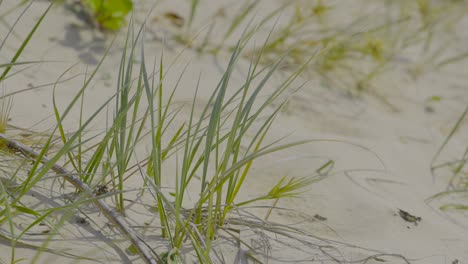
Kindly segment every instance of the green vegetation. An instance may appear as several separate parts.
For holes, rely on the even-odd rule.
[[[109,221],[115,224],[131,244],[128,248],[129,253],[139,253],[147,263],[185,263],[185,256],[180,253],[184,248],[191,247],[200,263],[212,263],[212,244],[219,236],[219,231],[225,230],[225,225],[235,219],[235,225],[242,225],[242,220],[231,218],[242,208],[261,201],[276,204],[281,198],[298,196],[309,185],[322,178],[323,174],[304,178],[284,177],[265,194],[246,200],[239,200],[238,196],[255,161],[265,155],[303,144],[308,141],[280,144],[281,139],[266,140],[272,124],[285,101],[284,91],[288,90],[306,64],[294,72],[272,91],[264,92],[270,79],[282,62],[278,61],[267,67],[260,66],[262,53],[252,56],[247,76],[243,84],[231,94],[227,89],[232,87],[230,79],[236,63],[240,59],[253,31],[241,38],[233,52],[225,72],[199,116],[195,115],[198,85],[193,86],[195,94],[190,117],[178,125],[180,110],[172,101],[178,86],[166,88],[165,79],[166,74],[162,56],[159,63],[149,68],[141,40],[143,27],[136,31],[130,24],[118,72],[118,82],[115,94],[88,116],[84,116],[85,94],[101,66],[102,61],[85,80],[82,87],[64,109],[60,109],[54,92],[53,107],[56,124],[45,141],[33,149],[6,135],[6,121],[0,135],[2,142],[1,160],[10,160],[9,166],[1,166],[0,224],[9,226],[8,234],[2,238],[11,242],[11,263],[22,261],[15,254],[16,245],[24,245],[38,249],[31,262],[38,261],[42,252],[63,255],[47,246],[77,212],[91,219],[82,208],[86,205],[95,204]],[[155,251],[132,230],[124,218],[128,202],[131,198],[128,185],[140,181],[138,189],[149,207],[155,208],[160,232],[155,233],[163,238],[167,249]],[[39,191],[44,187],[67,198],[59,202],[31,206],[29,193]],[[88,135],[87,130],[104,110],[114,108],[112,119],[108,119],[105,131],[96,135]],[[50,228],[45,234],[47,238],[42,245],[29,244],[22,239],[41,224]],[[6,72],[20,63],[17,59],[41,21],[39,20],[10,63],[2,65]],[[78,130],[66,134],[65,121],[69,119],[74,109],[79,109]],[[7,120],[10,107],[9,95],[5,93],[1,110],[2,120]],[[140,145],[149,145],[151,149],[147,157],[137,156],[136,150]],[[26,227],[19,229],[14,222],[26,222]],[[83,256],[66,255],[77,260],[87,259]],[[63,178],[69,183],[56,186]],[[168,163],[175,161],[175,166],[168,169]],[[112,206],[107,204],[110,197],[114,197]],[[285,232],[283,226],[278,232]],[[246,226],[253,224],[245,221]]]
[[[112,30],[116,30],[124,26],[125,20],[126,15],[132,10],[133,4],[131,0],[80,0],[86,9],[96,21],[101,28]]]
[[[219,31],[214,20],[202,34],[195,26],[201,1],[191,0],[187,20],[169,12],[179,30],[174,35],[174,39],[200,52],[210,52],[215,55],[230,54],[229,60],[216,86],[212,87],[208,100],[202,103],[198,98],[202,75],[184,90],[193,92],[193,101],[181,106],[174,99],[184,75],[184,69],[173,86],[167,79],[170,73],[162,51],[159,58],[149,58],[144,47],[144,25],[137,28],[130,19],[119,65],[115,70],[118,74],[115,92],[90,114],[85,114],[87,93],[98,81],[97,76],[109,51],[92,71],[86,75],[80,88],[69,102],[61,102],[55,92],[61,81],[74,67],[68,69],[56,80],[52,102],[54,125],[42,140],[25,140],[8,124],[14,94],[3,93],[0,99],[0,211],[1,240],[9,242],[11,252],[8,260],[0,255],[0,262],[16,263],[27,260],[15,253],[20,246],[35,249],[34,256],[26,261],[36,263],[45,252],[76,260],[102,261],[52,249],[53,240],[62,234],[73,217],[83,216],[79,223],[90,223],[99,228],[103,236],[116,235],[112,227],[117,227],[128,256],[139,255],[146,263],[215,263],[224,260],[215,245],[221,241],[235,241],[237,250],[246,252],[246,258],[259,263],[261,254],[240,232],[262,232],[292,240],[326,258],[333,259],[331,241],[320,241],[322,246],[311,243],[306,239],[320,240],[311,232],[269,221],[280,199],[298,197],[312,184],[326,177],[335,164],[330,160],[306,177],[284,176],[262,194],[241,199],[246,183],[255,175],[253,169],[258,160],[268,155],[305,144],[311,141],[288,142],[283,138],[270,138],[274,121],[288,101],[289,92],[302,88],[296,81],[301,74],[311,74],[320,78],[329,87],[339,87],[354,95],[365,93],[379,95],[374,89],[374,82],[380,75],[392,70],[408,50],[423,43],[428,55],[424,61],[412,64],[408,73],[415,78],[426,71],[436,70],[464,59],[467,55],[445,54],[447,47],[433,48],[433,39],[446,29],[454,26],[463,14],[460,1],[448,1],[437,4],[427,1],[385,1],[389,9],[396,12],[380,24],[375,24],[375,17],[356,17],[344,25],[333,25],[329,19],[340,6],[328,6],[326,1],[293,1],[261,15],[259,22],[252,19],[261,2],[247,1],[231,14],[213,15],[212,19],[224,17],[224,27]],[[117,30],[125,25],[125,17],[133,8],[132,1],[80,0],[80,4],[102,29]],[[467,108],[435,157],[432,169],[450,168],[452,176],[447,190],[433,198],[468,192],[468,179],[465,166],[468,160],[468,147],[459,160],[446,163],[437,163],[441,152],[459,130],[468,113]],[[0,63],[0,86],[16,67],[37,62],[21,61],[20,57],[50,9],[52,3],[31,29],[10,60]],[[242,84],[235,86],[231,76],[241,60],[248,63]],[[45,226],[41,232],[42,240],[38,243],[27,239],[33,230]],[[441,209],[467,209],[468,205],[462,202],[442,205]],[[130,224],[129,218],[136,212],[149,218]],[[259,45],[252,39],[267,28],[265,41]],[[0,52],[13,32],[14,24],[0,44]],[[249,213],[255,206],[262,207],[264,215]],[[363,259],[381,261],[385,253]],[[285,69],[281,81],[274,75],[281,68]],[[280,13],[286,13],[286,23],[278,23]],[[428,101],[439,102],[443,97],[435,95]],[[446,20],[446,11],[457,15]],[[78,127],[66,127],[71,119]],[[101,128],[98,132],[90,131],[93,126]],[[104,128],[101,118],[107,116]],[[188,106],[189,115],[182,114]],[[33,137],[39,133],[27,131]],[[391,255],[406,261],[401,255]],[[100,226],[100,222],[106,222],[107,227]],[[317,214],[317,219],[327,220]],[[97,207],[102,216],[95,213]]]
[[[231,50],[236,37],[246,25],[254,21],[258,31],[267,30],[271,36],[265,46],[250,48],[245,54],[246,58],[262,50],[264,55],[260,63],[265,65],[272,64],[281,54],[286,54],[282,67],[295,67],[304,63],[307,58],[314,55],[314,59],[305,70],[308,75],[321,80],[324,87],[340,90],[355,96],[363,94],[372,95],[395,110],[385,98],[385,89],[391,89],[380,85],[379,80],[394,72],[399,72],[404,68],[406,74],[416,79],[424,74],[438,71],[447,66],[466,59],[468,51],[454,53],[452,47],[459,37],[455,29],[460,21],[466,16],[468,9],[467,1],[380,1],[354,0],[338,5],[319,0],[315,1],[305,1],[297,0],[287,2],[279,8],[265,12],[265,8],[260,1],[247,1],[237,8],[230,8],[230,12],[218,11],[207,22],[211,26],[193,30],[191,38],[186,30],[183,43],[200,51],[210,51],[217,54]],[[343,16],[349,8],[348,5],[371,6],[377,12],[370,12],[365,9],[359,14],[341,19],[345,23],[338,23],[334,18]],[[444,39],[445,45],[433,45],[436,40]],[[277,22],[279,16],[287,21]]]
[[[83,0],[84,5],[88,7],[91,11],[95,18],[97,22],[105,28],[114,30],[119,28],[124,25],[125,17],[132,9],[133,5],[130,0],[93,0]]]

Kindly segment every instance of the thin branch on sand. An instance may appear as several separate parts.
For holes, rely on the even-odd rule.
[[[102,211],[106,218],[117,226],[123,235],[127,237],[136,248],[143,259],[146,263],[155,264],[157,263],[156,259],[160,260],[157,255],[153,254],[150,248],[140,239],[139,235],[130,228],[129,225],[122,215],[108,205],[96,196],[91,188],[78,177],[61,166],[56,164],[54,164],[51,169],[57,174],[61,176],[78,189],[90,197],[95,198],[94,204]],[[20,153],[25,156],[34,159],[39,157],[39,153],[29,147],[24,145],[17,141],[11,139],[0,132],[0,140],[4,142],[7,148],[15,153]],[[41,163],[46,163],[50,161],[46,158],[42,157],[41,159]]]

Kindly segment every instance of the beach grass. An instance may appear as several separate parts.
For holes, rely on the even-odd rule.
[[[262,264],[261,258],[270,256],[256,247],[241,233],[253,232],[267,243],[293,241],[322,257],[337,262],[345,262],[336,246],[354,246],[318,238],[313,232],[271,221],[272,212],[279,211],[278,204],[282,199],[297,198],[313,184],[329,175],[335,161],[328,160],[307,177],[282,176],[262,194],[246,198],[242,193],[249,179],[255,178],[255,164],[269,155],[306,144],[312,141],[289,142],[287,137],[272,137],[275,121],[291,95],[303,87],[299,76],[311,73],[336,87],[352,90],[352,94],[372,93],[373,81],[390,70],[401,57],[400,51],[423,43],[432,69],[439,69],[465,59],[467,53],[444,55],[445,48],[432,48],[432,43],[442,23],[447,29],[456,24],[460,16],[443,19],[444,12],[458,12],[456,0],[436,6],[424,0],[410,4],[406,1],[388,2],[389,7],[400,10],[397,16],[362,30],[362,24],[369,23],[370,17],[359,17],[343,27],[336,27],[327,20],[338,6],[328,6],[325,1],[316,1],[310,5],[302,1],[290,2],[262,15],[259,21],[253,20],[260,2],[248,1],[229,16],[226,27],[217,32],[214,22],[200,43],[194,42],[195,23],[202,4],[197,0],[191,0],[186,24],[176,34],[183,44],[202,52],[210,52],[216,56],[229,54],[229,60],[223,67],[223,73],[205,101],[199,99],[199,92],[203,85],[203,72],[182,92],[194,94],[191,102],[181,104],[175,100],[188,65],[181,71],[175,84],[168,79],[172,69],[165,60],[164,49],[155,57],[149,56],[145,47],[145,25],[137,26],[130,18],[123,43],[112,43],[95,68],[86,72],[83,84],[66,103],[56,96],[56,89],[74,66],[64,71],[54,83],[52,99],[53,124],[41,140],[25,139],[15,133],[9,119],[14,102],[13,95],[4,91],[0,100],[0,239],[10,244],[8,260],[0,255],[0,262],[13,263],[25,261],[37,264],[46,253],[77,261],[107,261],[56,249],[54,241],[66,232],[68,223],[79,215],[97,230],[105,220],[118,230],[119,247],[129,256],[147,263],[223,263],[223,253],[219,244],[235,241],[235,248],[244,260]],[[432,165],[432,172],[448,167],[452,173],[447,190],[435,195],[433,199],[467,192],[466,164],[468,160],[468,148],[457,161],[438,163],[440,154],[455,135],[468,115],[466,109],[435,156]],[[98,75],[112,45],[121,45],[120,63],[113,69],[117,76],[115,91],[95,109],[87,108],[87,94],[93,85],[99,85]],[[36,22],[9,61],[0,63],[0,85],[12,75],[17,66],[39,63],[19,60],[50,8],[52,3]],[[387,255],[409,264],[404,255],[374,253],[360,261],[379,261]],[[238,65],[247,62],[248,66],[242,83],[238,85],[232,78]],[[467,210],[467,205],[462,202],[441,205],[442,210]],[[252,39],[264,28],[268,29],[267,36],[259,46]],[[28,260],[16,252],[21,248],[34,249],[34,255]],[[38,243],[27,238],[37,229],[41,229],[42,240]],[[415,30],[407,33],[403,29],[416,18],[421,20]],[[290,12],[289,20],[280,26],[278,15],[283,12]],[[1,41],[0,52],[13,32],[16,22]],[[116,234],[101,227],[103,240]],[[18,17],[18,22],[31,6],[31,2]],[[101,125],[98,133],[91,133],[93,127]],[[365,67],[357,69],[358,61],[364,61]],[[283,79],[274,78],[281,68]],[[98,215],[89,208],[97,209],[103,215]],[[101,123],[101,116],[106,116],[105,125]],[[415,75],[422,74],[423,70],[414,70]],[[67,127],[71,120],[77,127]],[[142,205],[136,212],[135,204]],[[42,194],[41,199],[32,196]]]
[[[439,71],[445,66],[452,65],[466,59],[468,53],[464,51],[455,52],[451,47],[458,37],[455,29],[465,16],[468,9],[464,1],[449,1],[433,3],[429,1],[385,1],[381,3],[372,2],[373,9],[363,9],[362,13],[338,20],[336,18],[346,13],[347,5],[366,5],[367,1],[351,1],[346,4],[328,3],[324,1],[289,1],[277,8],[270,10],[265,8],[260,1],[246,1],[239,7],[219,18],[215,15],[204,22],[209,25],[197,30],[191,26],[192,31],[186,31],[186,39],[190,39],[190,47],[203,52],[209,51],[216,54],[233,50],[236,38],[246,24],[256,21],[257,31],[266,30],[271,36],[266,44],[260,47],[250,46],[244,54],[247,58],[261,49],[264,55],[260,62],[264,65],[272,64],[281,54],[287,54],[283,62],[282,68],[289,67],[293,69],[302,64],[311,56],[317,57],[303,72],[308,75],[321,80],[323,86],[358,97],[362,95],[371,95],[394,110],[398,111],[385,99],[385,90],[390,88],[381,86],[380,80],[392,73],[407,69],[402,73],[417,79],[423,75]],[[445,38],[445,45],[434,45],[441,38]],[[198,18],[190,15],[190,25]],[[281,26],[277,24],[278,19],[283,19]],[[346,19],[346,23],[335,23]]]
[[[11,264],[23,260],[15,254],[15,246],[27,244],[23,239],[27,232],[43,223],[51,227],[42,245],[28,245],[38,250],[31,262],[38,261],[43,252],[56,253],[49,246],[68,220],[85,206],[95,204],[131,243],[127,250],[139,253],[144,261],[150,263],[184,263],[184,257],[181,250],[188,246],[192,247],[200,263],[212,263],[212,244],[219,236],[219,232],[231,218],[234,211],[260,201],[270,201],[274,205],[282,198],[297,196],[311,184],[324,177],[318,175],[304,178],[284,177],[265,194],[251,199],[239,201],[238,196],[254,162],[263,156],[302,144],[308,141],[281,143],[285,139],[267,140],[267,135],[280,109],[287,99],[286,90],[301,88],[292,86],[305,64],[270,91],[266,92],[270,79],[281,64],[282,59],[266,67],[260,64],[262,53],[252,56],[247,76],[243,84],[232,92],[230,79],[236,65],[254,31],[247,31],[239,41],[221,78],[199,116],[195,115],[194,107],[197,103],[198,83],[193,87],[194,95],[191,113],[186,121],[176,125],[181,108],[174,108],[173,97],[179,85],[166,88],[163,55],[150,66],[143,45],[144,26],[136,28],[130,23],[122,53],[115,93],[87,117],[82,113],[86,103],[86,93],[106,56],[86,77],[84,83],[64,109],[60,109],[54,90],[53,113],[56,122],[45,142],[29,147],[7,135],[8,119],[12,97],[7,94],[2,96],[1,119],[2,156],[6,159],[14,159],[16,166],[2,167],[3,177],[0,222],[10,227],[4,236],[11,244]],[[135,189],[150,197],[148,203],[157,208],[155,212],[161,231],[158,235],[166,241],[167,249],[158,252],[152,249],[142,236],[130,228],[125,218],[129,191]],[[63,204],[54,206],[28,207],[28,193],[49,182],[51,191],[58,192],[75,193],[74,198],[68,198]],[[4,70],[0,82],[8,77],[8,73],[18,62],[19,57],[50,8],[50,5],[9,63],[2,66]],[[113,109],[104,132],[89,137],[87,131],[98,116],[108,109]],[[77,119],[78,128],[70,133],[64,123],[71,118]],[[148,156],[137,155],[138,144],[147,144],[150,148]],[[27,227],[18,232],[14,222],[25,217],[28,221]],[[196,201],[187,199],[188,192],[198,188]],[[165,164],[171,159],[176,159],[176,166],[168,170]],[[56,190],[55,183],[62,178],[69,182]],[[141,186],[129,188],[127,183],[139,181],[134,178],[140,179]],[[51,217],[60,211],[61,218]],[[78,108],[78,117],[71,114]],[[59,78],[56,83],[67,73],[68,69]],[[86,258],[77,256],[77,260]]]

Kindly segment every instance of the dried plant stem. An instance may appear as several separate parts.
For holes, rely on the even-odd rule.
[[[129,226],[129,225],[122,215],[108,205],[102,200],[97,197],[89,186],[76,176],[61,166],[54,164],[52,168],[53,171],[62,177],[78,189],[87,195],[95,199],[95,205],[102,211],[106,218],[117,226],[123,235],[127,237],[136,248],[143,259],[146,263],[157,264],[156,258],[159,259],[158,255],[153,254],[149,248]],[[29,147],[24,145],[17,141],[10,139],[0,132],[0,140],[4,142],[8,149],[15,153],[20,153],[25,156],[34,159],[39,157],[39,153]],[[46,163],[50,161],[46,158],[42,157],[41,159],[41,163]]]

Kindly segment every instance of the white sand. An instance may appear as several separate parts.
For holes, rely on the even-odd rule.
[[[239,200],[243,200],[265,192],[284,175],[299,177],[310,175],[329,158],[335,161],[334,174],[315,184],[298,199],[284,199],[277,206],[288,209],[273,212],[271,220],[285,224],[295,224],[316,236],[337,242],[314,242],[336,246],[341,251],[343,263],[350,263],[380,252],[404,256],[412,263],[433,264],[468,263],[468,221],[463,212],[444,213],[437,208],[443,201],[428,203],[427,198],[446,189],[449,173],[433,179],[430,169],[431,160],[468,103],[467,70],[468,64],[463,62],[445,68],[440,72],[428,72],[415,81],[405,74],[405,63],[399,69],[384,75],[374,83],[380,95],[388,100],[392,108],[371,96],[352,98],[320,86],[320,82],[314,79],[293,96],[287,108],[280,116],[272,129],[271,138],[278,138],[293,132],[287,140],[312,139],[338,140],[316,142],[288,150],[262,159],[252,171]],[[1,88],[11,92],[56,81],[60,74],[74,63],[79,63],[67,76],[82,74],[93,69],[110,42],[111,37],[89,29],[71,13],[58,6],[52,10],[21,57],[21,61],[34,60],[49,61],[26,70],[6,80]],[[171,87],[185,65],[190,63],[176,95],[175,102],[190,102],[199,72],[203,75],[199,103],[203,104],[218,80],[229,58],[229,54],[223,52],[216,58],[209,54],[200,56],[188,48],[171,69],[167,87]],[[107,239],[97,231],[98,227],[67,224],[63,234],[50,243],[50,248],[71,249],[69,253],[103,259],[107,263],[127,262],[136,259],[121,251],[129,244],[122,240],[110,244],[110,239],[117,239],[117,235]],[[15,95],[11,117],[13,125],[43,131],[53,126],[52,87],[46,87]],[[121,34],[97,76],[98,81],[86,94],[85,114],[90,114],[113,93],[123,34]],[[270,263],[313,263],[310,256],[315,256],[316,263],[336,263],[317,253],[288,248],[271,241],[273,257]],[[145,45],[148,61],[159,55],[163,46],[160,39],[171,32],[170,22],[161,21],[168,24],[164,29],[150,23]],[[64,109],[84,80],[81,75],[59,86],[56,93],[60,108]],[[37,1],[15,29],[15,33],[24,37],[31,26],[47,5],[47,1]],[[460,157],[467,146],[468,133],[459,133],[442,154],[442,160],[452,160]],[[156,8],[151,18],[169,11],[186,14],[188,5],[163,0]],[[170,46],[164,48],[166,62],[171,63],[183,47],[168,39]],[[207,9],[201,8],[199,16],[207,16],[226,3],[214,1],[202,1]],[[2,62],[11,56],[20,41],[13,36],[0,56]],[[39,263],[70,263],[74,260],[44,253]],[[232,78],[235,84],[242,84],[248,62],[241,61]],[[398,215],[399,208],[422,218],[418,225],[406,222]],[[7,242],[0,239],[0,260],[9,261],[10,249]],[[129,213],[129,219],[139,225],[152,216],[147,211],[144,217]],[[140,3],[136,8],[136,18],[142,20],[149,4]],[[18,247],[16,256],[28,258],[34,254],[34,250]],[[396,257],[382,256],[386,263],[405,263]],[[234,252],[226,246],[227,263],[231,263]],[[78,124],[69,118],[66,125],[71,132]],[[7,0],[0,7],[2,11],[17,1]],[[428,102],[428,98],[435,95],[442,97],[441,102]],[[358,12],[360,7],[351,5],[349,16]],[[460,26],[460,36],[468,25],[466,18]],[[461,36],[458,47],[462,50],[467,40]],[[157,237],[149,234],[148,240],[157,245]],[[282,1],[271,1],[268,8],[272,9]],[[344,15],[335,19],[340,23],[350,18]],[[327,219],[319,222],[313,215],[323,216]],[[383,263],[372,259],[359,263]],[[203,26],[206,21],[198,21],[193,27]],[[434,111],[429,113],[424,109],[430,104]],[[0,36],[4,36],[6,28],[1,26]],[[11,14],[6,20],[11,22],[16,16]],[[96,221],[102,224],[104,220],[96,215]],[[30,239],[43,239],[47,236],[37,236]],[[181,112],[188,116],[189,107]],[[135,205],[136,212],[145,210]],[[467,132],[467,122],[461,126]],[[355,247],[345,247],[341,242]],[[333,1],[342,4],[347,1]],[[280,74],[274,79],[281,80]]]

